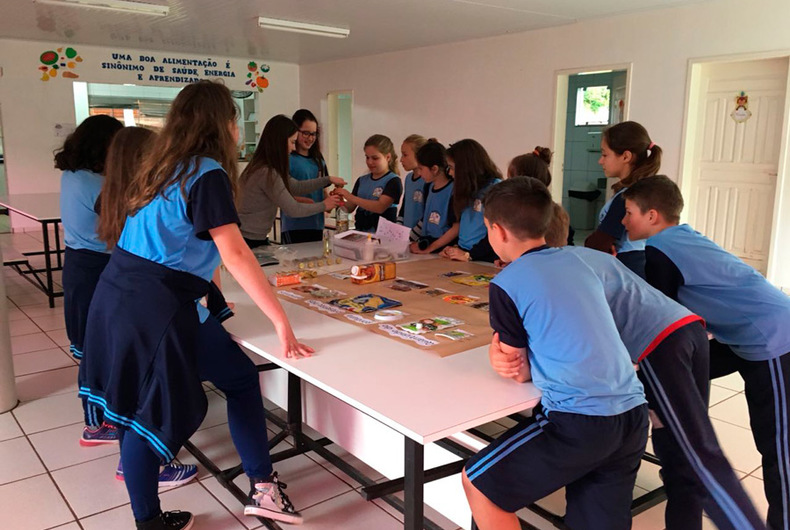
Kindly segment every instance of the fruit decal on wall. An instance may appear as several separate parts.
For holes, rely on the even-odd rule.
[[[72,71],[83,59],[80,57],[75,49],[71,47],[61,47],[54,50],[47,50],[40,55],[40,60],[41,64],[38,68],[42,73],[41,81],[47,81],[51,78],[57,77],[59,72],[62,78],[76,79],[80,76]]]
[[[247,66],[248,67],[247,80],[245,84],[253,88],[257,88],[259,92],[263,92],[263,90],[269,86],[269,81],[264,75],[270,71],[269,65],[265,64],[261,64],[259,68],[255,61],[250,61]]]

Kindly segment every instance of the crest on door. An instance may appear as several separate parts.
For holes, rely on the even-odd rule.
[[[748,101],[749,97],[742,91],[735,98],[735,108],[731,114],[732,119],[738,123],[742,123],[747,121],[752,116],[752,112],[748,110]]]

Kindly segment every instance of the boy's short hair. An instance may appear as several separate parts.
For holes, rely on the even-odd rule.
[[[653,209],[662,215],[667,222],[674,223],[679,223],[684,204],[683,198],[680,190],[676,183],[663,174],[645,178],[633,184],[623,193],[623,197],[634,202],[643,213]]]
[[[552,209],[552,216],[545,236],[546,244],[551,247],[559,247],[566,246],[568,242],[570,222],[569,216],[562,206],[554,202]]]
[[[539,238],[545,236],[553,215],[553,202],[550,193],[545,185],[536,178],[528,177],[516,177],[497,184],[491,188],[485,197],[484,206],[485,216],[489,223],[495,223],[507,229],[517,238],[522,240]]]

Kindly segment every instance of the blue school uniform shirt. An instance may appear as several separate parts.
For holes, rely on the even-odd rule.
[[[313,158],[296,153],[291,153],[289,159],[289,170],[290,176],[297,180],[303,181],[317,178],[326,175],[326,168],[325,164],[319,168],[318,164]],[[282,232],[293,230],[324,230],[324,212],[306,217],[296,218],[281,214]],[[303,196],[311,199],[316,203],[324,201],[324,193],[321,188]]]
[[[708,329],[719,342],[726,344],[739,356],[750,361],[762,361],[776,358],[790,351],[790,298],[772,285],[754,269],[701,234],[685,224],[668,228],[648,239],[646,251],[646,273],[649,282],[706,320]]]
[[[490,188],[502,180],[498,178],[494,178],[490,183],[479,191],[473,200],[473,204],[464,209],[460,217],[459,237],[458,246],[464,250],[468,251],[488,234],[484,221],[484,211],[483,202],[485,195]]]
[[[491,327],[498,333],[502,342],[516,348],[526,348],[533,382],[543,393],[541,403],[546,410],[594,416],[614,416],[645,403],[643,388],[637,378],[628,353],[619,335],[600,280],[576,254],[561,248],[543,246],[525,253],[494,277],[489,289]]]
[[[601,282],[610,309],[622,341],[626,347],[633,363],[637,363],[652,352],[664,339],[679,328],[702,319],[677,302],[671,299],[650,285],[613,256],[593,249],[581,247],[568,247],[568,252],[577,256]]]
[[[376,232],[379,217],[383,217],[392,222],[396,222],[398,206],[403,189],[401,181],[397,174],[390,172],[374,180],[371,173],[359,178],[355,183],[352,194],[360,198],[370,200],[377,200],[383,195],[391,197],[394,202],[381,214],[374,213],[360,207],[357,208],[355,216],[355,226],[358,231]]]
[[[441,188],[437,190],[434,184],[430,184],[428,195],[425,204],[425,209],[422,222],[422,229],[423,235],[435,239],[437,239],[446,233],[455,221],[453,210],[452,202],[454,182],[451,180]]]
[[[197,164],[197,172],[187,180],[185,188],[186,200],[178,182],[172,184],[150,202],[133,215],[128,216],[118,243],[119,247],[131,253],[175,270],[188,272],[209,282],[220,261],[219,253],[209,233],[210,229],[232,223],[239,224],[228,176],[217,161],[202,157],[193,160],[191,164]]]
[[[423,216],[426,199],[426,189],[427,183],[419,175],[415,180],[412,170],[405,177],[404,185],[403,202],[401,213],[402,224],[412,229]]]
[[[625,201],[622,195],[628,188],[623,188],[616,193],[612,198],[607,201],[601,210],[599,216],[599,230],[615,238],[615,248],[618,253],[622,253],[645,250],[645,240],[631,240],[627,231],[623,225],[622,221],[625,215]]]
[[[103,180],[102,176],[86,169],[74,171],[63,171],[61,178],[60,206],[62,223],[64,232],[64,242],[67,247],[74,249],[85,249],[97,252],[105,253],[109,252],[105,243],[98,238],[97,231],[99,218],[95,208],[101,189]]]

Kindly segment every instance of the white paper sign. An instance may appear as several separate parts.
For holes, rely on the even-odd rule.
[[[379,217],[378,226],[376,233],[376,237],[384,241],[395,241],[408,242],[411,230],[409,227],[393,223],[382,217]]]

